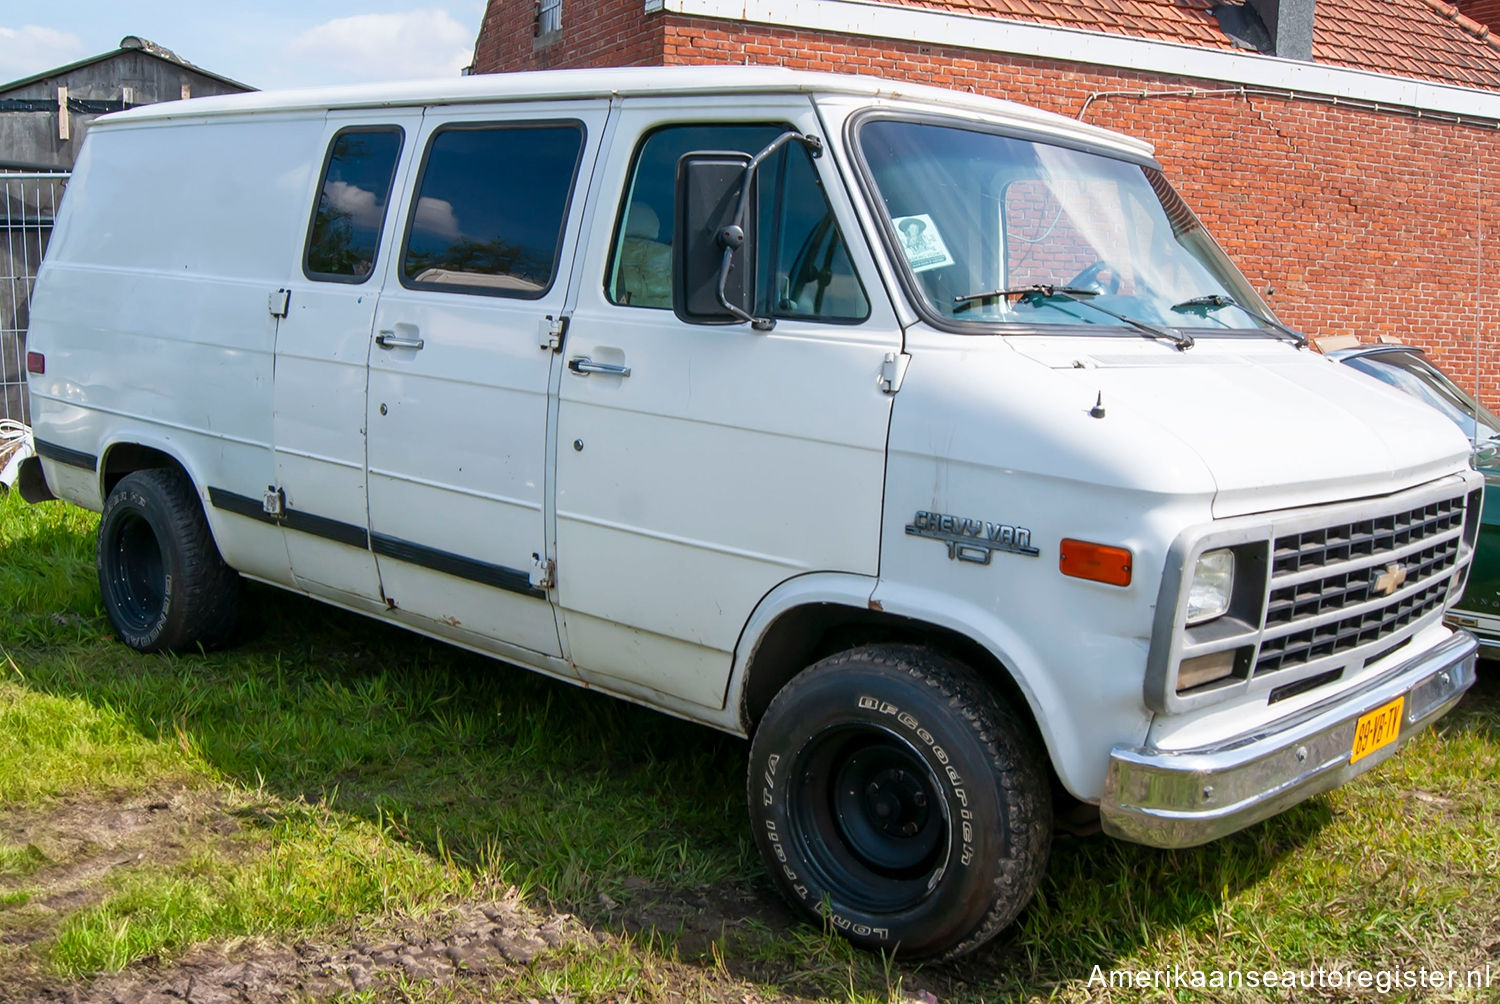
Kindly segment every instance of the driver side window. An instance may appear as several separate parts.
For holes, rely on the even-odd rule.
[[[762,164],[760,173],[758,314],[842,324],[863,321],[868,315],[870,306],[809,155],[799,144],[789,144]],[[667,126],[650,132],[640,143],[632,165],[627,192],[618,217],[606,281],[606,296],[617,305],[671,310],[676,163],[686,153],[703,150],[756,153],[785,130],[784,124],[760,124]]]

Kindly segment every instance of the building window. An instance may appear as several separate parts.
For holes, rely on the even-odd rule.
[[[539,0],[536,19],[536,34],[541,37],[561,30],[561,0]]]

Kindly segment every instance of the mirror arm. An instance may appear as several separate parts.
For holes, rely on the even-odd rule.
[[[718,234],[718,241],[724,249],[718,276],[717,294],[720,305],[733,316],[748,323],[757,331],[771,331],[776,323],[774,317],[755,317],[729,301],[726,295],[727,280],[733,253],[741,248],[744,242],[743,224],[748,211],[751,183],[762,162],[792,141],[801,142],[813,157],[821,156],[823,144],[818,137],[788,130],[773,140],[751,158],[744,170],[740,195],[733,222]]]

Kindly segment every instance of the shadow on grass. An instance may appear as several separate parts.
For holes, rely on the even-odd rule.
[[[1131,953],[1159,932],[1207,925],[1222,899],[1263,878],[1278,859],[1314,836],[1329,820],[1328,808],[1316,801],[1207,848],[1165,853],[1103,839],[1059,839],[1039,898],[1015,927],[978,955],[953,966],[891,969],[793,921],[774,900],[751,845],[744,807],[744,742],[269,588],[250,589],[252,627],[234,651],[182,656],[140,656],[117,644],[97,610],[87,541],[76,530],[45,541],[65,579],[27,591],[51,571],[11,563],[43,543],[34,539],[0,547],[0,605],[21,608],[24,633],[0,626],[0,644],[25,665],[25,686],[116,709],[148,738],[172,737],[236,783],[383,822],[408,843],[516,885],[602,929],[625,933],[657,927],[686,960],[700,957],[722,933],[721,961],[730,975],[818,993],[886,995],[891,980],[941,989],[942,996],[1039,994]],[[71,626],[47,617],[37,603],[84,611]]]

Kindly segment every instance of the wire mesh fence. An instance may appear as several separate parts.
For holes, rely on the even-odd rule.
[[[26,383],[26,334],[29,323],[31,298],[36,276],[68,177],[65,173],[0,173],[0,420],[29,423]]]

